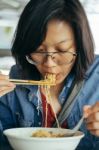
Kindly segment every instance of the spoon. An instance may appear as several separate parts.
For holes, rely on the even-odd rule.
[[[83,122],[84,118],[84,117],[83,115],[77,124],[73,129],[66,131],[65,135],[64,136],[66,137],[73,136],[79,129]]]

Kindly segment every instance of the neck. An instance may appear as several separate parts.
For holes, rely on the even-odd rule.
[[[51,96],[57,98],[58,98],[59,95],[63,87],[63,83],[61,84],[59,84],[50,88]]]

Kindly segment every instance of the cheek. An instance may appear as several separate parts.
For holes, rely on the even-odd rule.
[[[38,66],[36,67],[39,72],[41,73],[43,69],[41,66]]]
[[[70,72],[72,68],[72,66],[64,66],[66,67],[61,67],[60,70],[59,74],[58,74],[56,79],[57,81],[57,83],[59,83],[63,82]]]
[[[44,70],[43,66],[40,65],[36,67],[37,69],[43,77],[45,76],[44,71]]]
[[[73,65],[67,65],[63,68],[61,68],[63,74],[66,75],[67,75],[71,72]]]

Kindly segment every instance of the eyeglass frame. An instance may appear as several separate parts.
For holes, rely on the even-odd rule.
[[[74,56],[77,56],[77,53],[74,52],[71,52],[71,51],[61,51],[61,52],[34,52],[34,53],[41,53],[41,54],[45,54],[45,57],[51,56],[52,59],[53,61],[53,56],[56,53],[57,54],[57,53],[69,53],[73,55],[73,58]],[[34,61],[31,58],[30,59],[28,55],[26,55],[26,59],[30,64],[32,64],[32,65],[39,65],[43,63],[38,63]],[[69,63],[65,63],[67,65],[71,63],[72,63],[73,59],[72,59],[72,61],[69,62]],[[49,54],[52,53],[52,55]],[[60,65],[60,64],[57,64],[57,65]],[[61,65],[63,65],[62,63]],[[33,54],[33,53],[32,53]]]

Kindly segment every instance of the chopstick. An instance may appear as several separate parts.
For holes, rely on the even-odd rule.
[[[15,83],[17,85],[45,85],[52,86],[56,84],[51,82],[52,81],[44,80],[37,81],[33,80],[25,80],[13,79],[9,79],[9,81]]]

